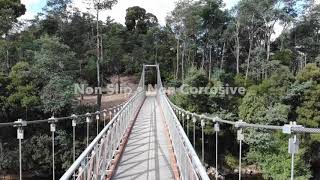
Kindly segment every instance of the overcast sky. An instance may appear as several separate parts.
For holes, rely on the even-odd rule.
[[[176,0],[118,0],[118,2],[111,10],[105,11],[101,14],[102,19],[108,17],[106,16],[111,16],[117,22],[124,24],[125,20],[126,10],[128,7],[137,6],[143,7],[148,12],[152,13],[157,16],[158,20],[161,25],[165,25],[165,19],[168,14],[174,9]],[[18,19],[31,19],[38,13],[42,11],[42,9],[46,4],[46,0],[21,0],[22,3],[26,5],[27,10],[26,14]],[[82,11],[86,12],[86,5],[81,2],[84,0],[73,0],[73,6],[78,8]],[[224,0],[225,8],[229,9],[235,5],[240,0]],[[272,38],[273,40],[280,35],[282,30],[282,27],[278,22],[275,26],[275,33]],[[320,3],[320,0],[315,0],[316,3]]]
[[[104,17],[111,16],[117,22],[124,24],[125,20],[126,10],[129,7],[135,6],[139,6],[143,8],[148,12],[155,14],[158,17],[160,24],[164,25],[167,14],[173,10],[175,6],[175,0],[118,0],[118,3],[111,9],[113,10],[106,11],[101,14],[103,18]],[[36,14],[42,10],[46,3],[46,0],[21,0],[22,3],[26,5],[27,10],[26,14],[19,19],[32,19]],[[73,5],[78,8],[82,11],[86,11],[86,5],[82,4],[82,0],[73,0]],[[235,5],[239,0],[225,0],[226,8],[229,8]]]

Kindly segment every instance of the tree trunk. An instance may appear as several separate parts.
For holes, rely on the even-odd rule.
[[[181,63],[181,67],[182,79],[182,83],[184,80],[184,70],[185,56],[186,45],[184,41],[183,46],[182,56]]]
[[[177,46],[177,55],[176,59],[177,57],[176,68],[176,72],[175,79],[178,80],[179,66],[179,51],[180,41],[178,37]]]
[[[189,48],[188,53],[188,63],[187,61],[188,66],[189,66],[190,66],[191,62],[190,63],[191,55],[191,50]],[[188,69],[188,68],[187,66],[187,71]]]
[[[155,64],[157,64],[158,60],[158,48],[156,44],[156,48],[155,59]]]
[[[221,71],[223,68],[224,63],[224,59],[225,53],[226,43],[224,41],[223,46],[222,55],[221,59],[220,68]]]
[[[270,51],[271,47],[270,49],[271,43],[271,37],[270,33],[268,33],[267,38],[267,62],[269,62],[270,58]]]
[[[8,76],[10,72],[10,67],[9,56],[9,52],[10,51],[6,50],[6,60],[7,72]]]
[[[195,51],[196,52],[194,52],[192,66],[196,65],[195,64],[195,63],[197,56],[197,47]]]
[[[117,80],[118,90],[118,94],[120,94],[120,88],[121,88],[120,84],[121,84],[119,72],[117,74]]]
[[[101,43],[100,50],[100,62],[103,62],[104,61],[104,57],[103,44],[103,39],[101,36],[100,45]],[[101,78],[100,83],[101,88],[104,84],[104,80],[103,71],[100,75],[100,80]],[[104,70],[106,71],[105,67]]]
[[[210,52],[209,57],[209,80],[211,80],[211,75],[212,71],[211,73],[212,69],[212,48],[210,45],[209,50],[209,54]]]
[[[101,88],[100,79],[100,55],[101,57],[100,50],[100,45],[99,28],[99,10],[97,7],[97,22],[96,26],[97,34],[97,44],[96,48],[97,54],[97,60],[96,64],[97,68],[97,87]],[[101,110],[101,96],[100,91],[97,95],[97,101],[98,109]]]
[[[280,51],[283,51],[284,41],[284,37],[280,37],[281,44],[280,45]]]
[[[304,62],[304,68],[307,64],[307,55],[305,53],[304,57],[305,55]]]
[[[249,79],[248,78],[248,76],[250,65],[251,54],[253,42],[252,36],[249,43],[249,50],[248,54],[247,63],[246,71],[245,80]]]
[[[238,75],[240,72],[239,66],[240,56],[240,42],[239,33],[240,25],[240,21],[238,18],[236,28],[236,70]]]
[[[203,49],[202,59],[201,68],[203,71],[204,69],[205,55],[205,50]]]

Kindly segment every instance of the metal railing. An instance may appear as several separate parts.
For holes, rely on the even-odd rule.
[[[144,69],[143,69],[140,80],[139,84],[135,93],[121,108],[113,117],[112,119],[104,128],[87,147],[60,179],[60,180],[75,179],[79,180],[86,179],[93,179],[97,180],[100,179],[104,179],[108,175],[107,172],[110,168],[114,159],[118,152],[120,145],[128,131],[130,123],[133,122],[137,114],[144,101],[146,94],[144,88]]]
[[[166,94],[163,89],[160,72],[159,65],[157,65],[157,83],[158,87],[157,98],[165,117],[165,121],[168,128],[173,148],[177,163],[178,168],[180,173],[180,178],[183,180],[209,180],[209,177],[196,152],[189,140],[189,139],[184,130],[170,104]]]
[[[141,91],[132,97],[112,119],[82,153],[60,179],[65,180],[74,178],[77,179],[105,179],[106,173],[112,163],[112,161],[116,154],[124,135],[125,135],[129,125],[133,120],[137,113],[145,98],[145,92]]]
[[[158,100],[162,108],[165,118],[166,123],[168,127],[171,139],[179,170],[181,179],[186,180],[190,180],[188,179],[194,180],[198,179],[205,180],[209,180],[207,173],[188,138],[183,129],[178,119],[170,105],[168,101],[166,96],[163,91],[158,91]]]

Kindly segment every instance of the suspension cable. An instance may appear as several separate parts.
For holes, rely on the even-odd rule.
[[[44,119],[28,121],[22,121],[27,125],[25,126],[30,125],[37,124],[48,123],[50,120],[50,118],[46,119]],[[55,117],[56,124],[62,121],[72,120],[73,117],[72,116],[68,116],[66,117]],[[92,113],[88,113],[84,114],[76,115],[78,118],[82,118],[87,116],[89,114],[93,116],[98,114],[100,115],[104,112],[96,112]],[[15,126],[16,124],[16,122],[7,122],[5,123],[0,123],[0,128],[5,127]],[[121,107],[129,101],[126,101],[114,107],[107,109],[110,111],[115,110]],[[105,112],[108,110],[104,110]]]
[[[227,120],[219,119],[215,120],[220,123],[227,124],[235,126],[240,126],[243,128],[263,129],[270,130],[280,130],[284,131],[285,128],[290,125],[286,125],[288,124],[281,126],[273,125],[269,125],[253,124],[240,121],[235,121],[237,122]],[[308,128],[301,126],[294,126],[289,130],[293,133],[320,133],[320,128]],[[169,102],[173,109],[175,109],[187,114],[192,115],[192,117],[198,118],[202,118],[206,120],[206,121],[210,121],[214,120],[215,117],[211,117],[194,113],[189,112],[175,105],[170,101]]]

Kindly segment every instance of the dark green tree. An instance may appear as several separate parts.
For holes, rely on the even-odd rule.
[[[138,6],[134,6],[127,9],[126,17],[126,21],[125,23],[129,31],[134,31],[140,34],[146,34],[149,28],[158,25],[158,20],[156,16],[150,13],[147,13],[146,10]]]
[[[13,24],[17,22],[17,18],[25,14],[26,10],[25,6],[22,4],[21,4],[20,0],[1,0],[0,3],[0,23],[1,21],[0,28],[0,35],[6,34],[11,28],[12,28]]]

